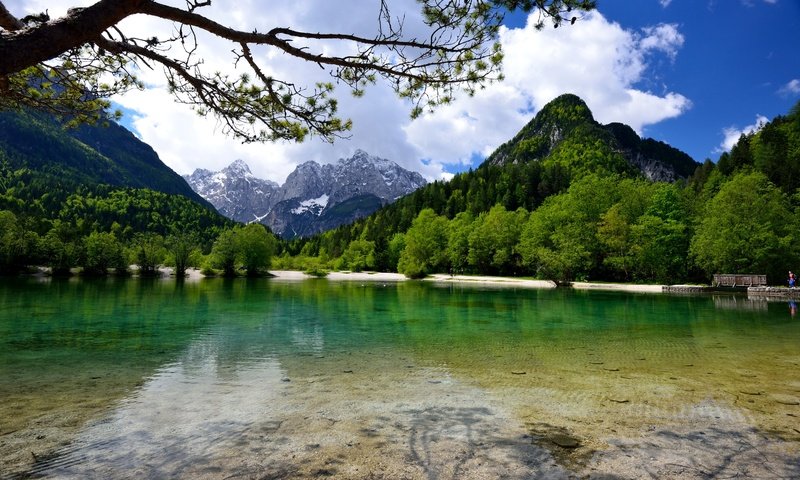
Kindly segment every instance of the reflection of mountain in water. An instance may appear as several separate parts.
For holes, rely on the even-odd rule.
[[[755,298],[732,295],[715,295],[713,298],[715,308],[720,309],[736,310],[757,311],[768,311],[768,303],[765,298]]]

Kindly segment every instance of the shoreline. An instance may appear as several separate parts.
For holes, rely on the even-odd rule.
[[[425,282],[502,287],[537,289],[570,288],[577,290],[593,290],[616,291],[639,293],[664,293],[666,285],[652,284],[601,283],[597,282],[573,282],[568,286],[559,287],[555,281],[515,277],[472,275],[454,275],[438,273],[427,276],[417,281]],[[294,281],[317,280],[395,283],[418,280],[413,280],[400,273],[365,271],[360,272],[342,271],[333,271],[324,277],[316,277],[297,270],[270,270],[269,275],[262,277],[282,281]],[[188,268],[184,281],[194,282],[213,277],[207,277],[201,274],[200,269],[194,268]],[[160,276],[151,277],[158,279],[175,279],[172,267],[162,267]],[[37,278],[51,278],[43,268],[29,276]],[[136,269],[132,268],[132,278],[143,278],[136,274]],[[78,274],[70,278],[81,278]]]
[[[554,281],[525,278],[492,276],[471,275],[430,274],[419,281],[426,282],[506,287],[554,289],[559,287]],[[665,285],[655,284],[635,284],[613,283],[579,282],[572,282],[568,288],[579,290],[596,290],[619,291],[638,293],[662,293]],[[324,279],[335,281],[356,281],[397,282],[414,281],[399,273],[375,272],[330,272]],[[299,271],[283,270],[270,271],[275,279],[296,281],[316,278]]]

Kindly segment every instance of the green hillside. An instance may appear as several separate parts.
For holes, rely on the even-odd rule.
[[[50,116],[26,112],[0,111],[0,150],[4,155],[4,169],[13,171],[21,169],[27,169],[67,188],[99,184],[123,187],[145,188],[171,194],[178,194],[203,205],[211,206],[192,190],[182,177],[163,164],[154,150],[118,124],[111,122],[106,126],[83,125],[75,129],[66,129]]]
[[[0,273],[14,273],[31,264],[44,264],[64,272],[77,265],[91,266],[93,259],[104,259],[93,269],[99,273],[109,266],[126,266],[130,255],[122,255],[123,248],[142,251],[142,245],[160,245],[156,250],[163,251],[165,239],[171,239],[172,245],[187,245],[209,249],[219,233],[235,224],[216,212],[210,204],[193,192],[184,179],[163,164],[153,150],[119,125],[112,123],[108,126],[83,126],[77,129],[65,129],[50,117],[38,114],[0,111],[0,225],[4,229],[0,235]],[[99,242],[109,251],[101,255],[91,245]]]

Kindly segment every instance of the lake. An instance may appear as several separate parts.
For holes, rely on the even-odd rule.
[[[741,295],[678,296],[613,292],[479,287],[412,282],[401,283],[203,279],[199,281],[120,279],[96,280],[0,279],[0,476],[15,478],[421,478],[706,478],[713,477],[800,478],[800,319],[790,303],[753,300]]]

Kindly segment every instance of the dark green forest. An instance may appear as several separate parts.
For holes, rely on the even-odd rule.
[[[770,283],[783,284],[785,270],[796,268],[799,258],[792,248],[800,223],[800,104],[751,134],[742,136],[731,151],[701,164],[663,142],[640,138],[630,127],[620,124],[600,125],[580,98],[566,94],[547,105],[515,137],[499,147],[481,166],[446,181],[436,181],[357,222],[312,237],[281,242],[260,226],[237,226],[173,185],[161,161],[149,161],[156,173],[151,183],[142,183],[147,175],[128,175],[145,167],[137,163],[145,147],[117,148],[98,131],[64,133],[58,125],[42,122],[46,133],[35,138],[50,151],[47,163],[33,158],[42,153],[25,152],[27,139],[9,147],[11,137],[0,134],[0,224],[0,270],[19,273],[31,265],[48,265],[57,273],[81,266],[85,272],[102,273],[134,262],[144,273],[159,265],[202,266],[205,273],[256,274],[271,266],[320,273],[333,269],[398,271],[414,278],[440,272],[527,276],[563,281],[580,280],[675,283],[708,281],[713,273],[767,273]],[[675,174],[675,181],[650,181],[633,161],[636,157],[654,160]]]

